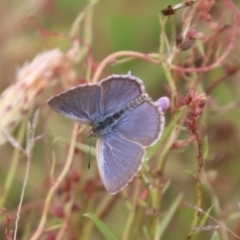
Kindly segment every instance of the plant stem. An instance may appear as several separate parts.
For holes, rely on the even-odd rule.
[[[21,151],[19,148],[15,148],[14,151],[10,167],[4,186],[4,191],[1,197],[0,202],[0,208],[2,208],[4,206],[9,193],[17,170],[20,156]],[[19,131],[17,140],[20,145],[24,139],[26,127],[28,118],[26,116],[25,120],[23,120]]]

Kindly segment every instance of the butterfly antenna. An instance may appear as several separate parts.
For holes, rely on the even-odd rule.
[[[91,154],[91,147],[92,143],[91,139],[92,139],[90,136],[90,140],[89,153],[88,165],[88,169],[90,169],[91,156],[90,152]]]

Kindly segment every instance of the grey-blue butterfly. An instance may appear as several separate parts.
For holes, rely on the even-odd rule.
[[[165,97],[160,98],[157,102],[153,102],[146,92],[142,80],[129,73],[125,75],[112,75],[97,83],[90,83],[77,86],[59,94],[51,98],[48,103],[53,110],[73,121],[91,126],[89,136],[95,136],[99,137],[97,143],[97,161],[101,179],[105,187],[111,194],[115,194],[127,185],[134,177],[141,167],[145,154],[145,148],[154,144],[161,137],[164,126],[164,115],[163,110],[167,109],[169,105],[169,99]]]

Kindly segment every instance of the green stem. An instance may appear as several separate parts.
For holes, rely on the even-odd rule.
[[[12,159],[9,171],[8,172],[7,178],[4,184],[4,191],[1,197],[0,202],[0,208],[2,208],[4,206],[9,193],[17,170],[20,156],[21,151],[19,148],[15,148]],[[22,122],[18,135],[17,142],[21,145],[25,135],[26,127],[28,119],[29,118],[25,118]]]
[[[137,184],[141,182],[137,182],[134,194],[132,203],[130,208],[130,212],[128,218],[126,222],[126,226],[122,237],[123,240],[127,239],[131,239],[129,237],[131,226],[132,228],[132,224],[134,220],[136,212],[136,207],[139,194],[140,190],[140,184]]]

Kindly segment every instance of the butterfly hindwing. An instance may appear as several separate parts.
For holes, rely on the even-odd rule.
[[[144,91],[144,86],[141,80],[129,74],[125,75],[113,75],[106,79],[102,81],[100,85],[102,90],[102,98],[101,100],[102,112],[106,114],[111,113],[112,113],[121,109],[127,105],[131,102],[136,98],[140,96]]]
[[[115,134],[109,134],[102,137],[98,139],[97,146],[97,161],[100,174],[101,178],[106,189],[112,194],[118,192],[130,182],[136,174],[140,168],[143,161],[144,156],[145,152],[144,148],[140,145],[123,138],[122,136]]]
[[[123,135],[127,139],[138,143],[145,147],[152,145],[155,141],[159,139],[162,133],[164,126],[164,121],[163,112],[150,100],[148,100],[143,103],[130,111],[123,116],[119,121],[114,129],[114,131],[119,133]]]

